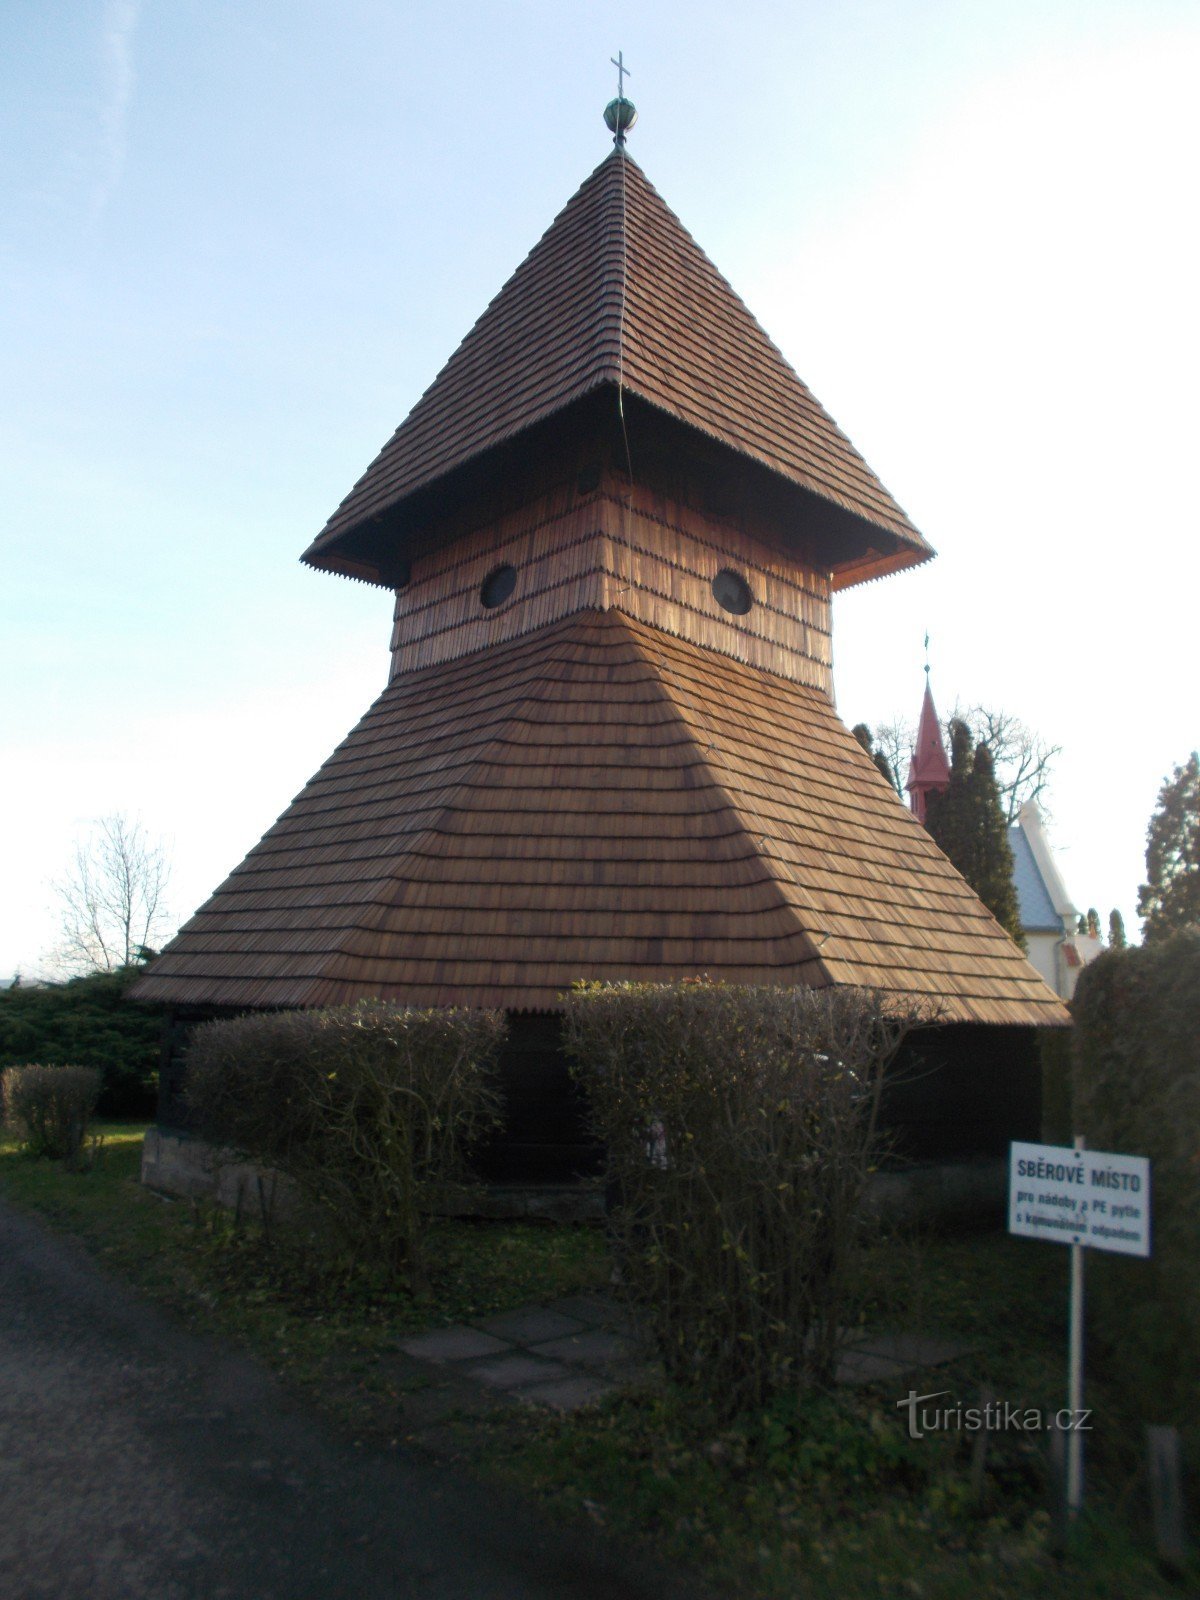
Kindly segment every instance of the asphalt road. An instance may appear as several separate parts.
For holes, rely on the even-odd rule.
[[[285,1394],[266,1369],[216,1342],[190,1334],[99,1269],[73,1241],[53,1235],[33,1220],[0,1205],[0,1595],[9,1600],[333,1600],[336,1596],[484,1600],[663,1600],[686,1591],[670,1575],[645,1569],[595,1535],[549,1526],[534,1510],[417,1456],[356,1447]]]

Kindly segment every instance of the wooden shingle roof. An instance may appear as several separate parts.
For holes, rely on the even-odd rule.
[[[157,959],[135,988],[136,999],[235,1007],[312,1006],[375,996],[414,1004],[549,1009],[577,978],[657,980],[699,974],[745,983],[859,984],[941,1000],[947,1020],[1060,1024],[1068,1019],[1058,1001],[882,778],[820,692],[659,632],[618,612],[582,611],[529,636],[395,679],[269,832]]]
[[[616,149],[585,182],[485,311],[302,558],[312,565],[337,567],[336,556],[348,535],[456,469],[607,386],[637,397],[667,416],[848,513],[890,553],[875,562],[870,574],[924,560],[933,552],[627,153]]]

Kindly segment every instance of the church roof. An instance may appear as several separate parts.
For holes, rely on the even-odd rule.
[[[1013,882],[1017,894],[1020,922],[1025,932],[1052,932],[1061,936],[1064,932],[1062,916],[1056,910],[1026,834],[1018,824],[1008,829],[1008,837],[1013,859]]]
[[[1036,800],[1032,798],[1022,806],[1017,821],[1008,831],[1014,862],[1014,878],[1022,927],[1027,931],[1051,931],[1061,934],[1072,926],[1079,913],[1068,892],[1047,838],[1040,808]]]
[[[495,298],[306,552],[304,561],[338,570],[348,535],[392,511],[411,495],[609,385],[646,404],[848,514],[874,545],[869,558],[858,557],[849,581],[914,564],[932,555],[930,547],[661,198],[633,159],[618,148],[591,174]]]
[[[245,1007],[324,1005],[373,996],[414,1004],[550,1009],[577,978],[662,980],[701,973],[739,983],[861,984],[942,1003],[945,1020],[1063,1024],[1068,1015],[841,724],[825,694],[659,632],[618,612],[584,611],[504,645],[397,677],[273,827],[137,982],[136,999]]]

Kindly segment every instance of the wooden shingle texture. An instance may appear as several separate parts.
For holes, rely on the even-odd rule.
[[[617,386],[791,483],[812,492],[901,543],[901,553],[885,565],[906,566],[933,553],[907,517],[626,152],[615,150],[590,176],[488,307],[302,558],[320,567],[351,530],[384,514],[415,492],[605,386]]]
[[[587,611],[505,644],[396,678],[259,844],[174,939],[135,988],[136,998],[194,1005],[313,1006],[376,996],[411,1004],[553,1009],[563,991],[579,978],[659,980],[701,974],[743,983],[863,984],[941,1002],[946,1020],[1059,1024],[1065,1011],[875,769],[821,692],[670,636],[616,611]]]
[[[413,566],[411,582],[396,595],[392,675],[433,665],[531,633],[578,610],[616,608],[658,629],[832,693],[832,655],[829,578],[768,539],[696,512],[640,485],[606,478],[583,497],[563,486],[445,545]],[[734,616],[715,600],[711,580],[731,563],[747,583],[754,600],[748,614]],[[481,581],[501,563],[513,564],[517,578],[510,601],[493,610],[480,606]]]

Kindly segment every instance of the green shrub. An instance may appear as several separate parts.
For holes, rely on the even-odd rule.
[[[31,1064],[7,1067],[0,1076],[0,1089],[5,1121],[17,1131],[27,1151],[34,1156],[61,1159],[74,1168],[81,1164],[88,1132],[101,1087],[101,1075],[96,1069],[84,1066]]]
[[[99,973],[61,983],[17,987],[0,991],[0,1068],[32,1061],[95,1067],[102,1075],[98,1112],[105,1117],[129,1118],[153,1115],[161,1044],[163,1007],[129,1003],[124,996],[143,968],[134,966],[110,973]]]
[[[614,1238],[626,1292],[653,1330],[668,1370],[677,1381],[700,1389],[720,1413],[731,1414],[801,1381],[830,1382],[841,1330],[852,1318],[864,1191],[878,1142],[877,1115],[883,1071],[910,1027],[925,1019],[915,1010],[889,1015],[880,997],[863,990],[734,987],[691,981],[665,985],[582,985],[569,996],[564,1038],[608,1158]]]
[[[202,1133],[288,1175],[305,1197],[330,1214],[350,1248],[419,1283],[423,1276],[421,1248],[422,1220],[450,1190],[467,1180],[466,1159],[472,1146],[499,1122],[500,1096],[491,1070],[506,1028],[502,1013],[446,1009],[420,1011],[373,1002],[326,1010],[262,1013],[200,1025],[191,1037],[186,1062],[186,1094]]]
[[[1093,1148],[1148,1156],[1151,1160],[1152,1258],[1145,1260],[1095,1252],[1089,1263],[1089,1298],[1099,1339],[1097,1358],[1134,1426],[1145,1422],[1177,1425],[1189,1435],[1194,1459],[1200,1459],[1200,1031],[1200,931],[1185,931],[1154,945],[1104,952],[1081,976],[1072,1007],[1076,1017],[1074,1088],[1077,1129]]]

